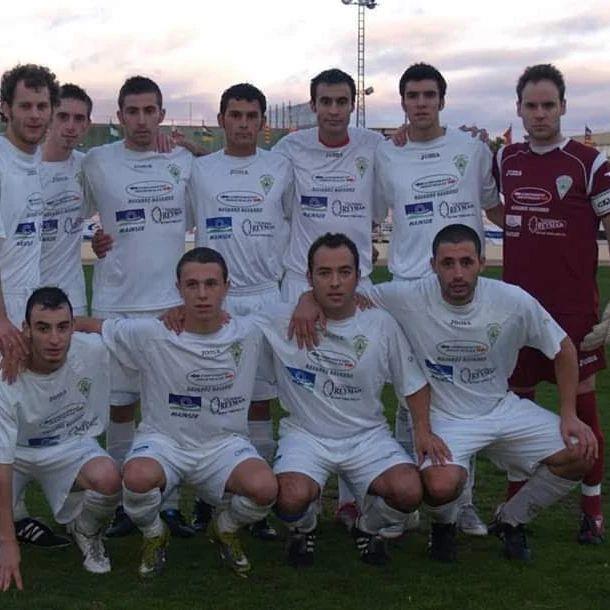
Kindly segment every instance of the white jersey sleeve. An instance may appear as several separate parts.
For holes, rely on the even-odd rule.
[[[5,392],[5,385],[3,381],[0,384],[0,464],[10,464],[14,462],[17,439],[17,427],[16,406],[11,399],[10,393]]]
[[[490,209],[496,206],[500,203],[499,195],[497,185],[492,173],[493,155],[487,144],[479,141],[480,157],[479,163],[480,179],[480,194],[481,208],[484,210]]]
[[[142,346],[149,334],[154,334],[157,324],[157,320],[144,318],[142,319],[108,319],[103,322],[102,329],[102,337],[105,344],[116,359],[122,364],[132,369],[138,369],[142,355]]]
[[[537,300],[526,292],[522,290],[522,307],[523,311],[522,315],[525,329],[525,334],[524,343],[528,346],[540,350],[548,358],[552,360],[560,350],[560,344],[567,335],[563,329],[558,325],[552,317],[542,306]]]

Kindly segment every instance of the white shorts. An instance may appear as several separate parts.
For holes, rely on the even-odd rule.
[[[123,406],[135,403],[140,398],[140,387],[139,372],[123,365],[111,354],[110,359],[111,399],[111,406]],[[165,313],[167,309],[157,310],[130,312],[98,310],[92,310],[92,317],[103,319],[126,319],[149,318],[158,318]]]
[[[232,315],[247,315],[263,309],[267,305],[281,302],[279,287],[276,285],[268,287],[264,287],[260,290],[229,291],[224,304],[226,311]],[[261,343],[261,348],[252,398],[253,401],[271,400],[277,397],[277,389],[274,372],[272,351],[266,340]]]
[[[379,476],[393,466],[400,464],[415,464],[386,428],[369,430],[346,439],[321,438],[303,430],[284,426],[281,432],[273,469],[275,474],[294,472],[305,474],[323,488],[329,475],[335,473],[343,477],[361,506],[372,482]]]
[[[560,432],[560,418],[554,413],[530,401],[509,393],[492,412],[474,419],[460,420],[447,418],[431,413],[430,420],[432,431],[443,439],[452,453],[452,463],[468,469],[471,456],[480,451],[488,457],[502,470],[521,474],[528,479],[543,460],[566,448]],[[428,459],[422,464],[422,468],[428,468],[432,463]]]
[[[74,497],[68,498],[80,471],[85,464],[94,458],[103,457],[109,457],[106,451],[101,448],[96,439],[89,437],[82,437],[69,442],[43,448],[17,447],[13,469],[13,504],[20,498],[23,490],[29,481],[35,480],[39,483],[52,510],[56,521],[63,524],[70,522],[81,513],[83,494],[73,494]]]
[[[193,486],[198,496],[204,499],[209,505],[221,505],[225,491],[226,484],[233,470],[242,462],[250,458],[262,459],[248,439],[237,435],[227,435],[213,440],[203,441],[198,449],[182,448],[170,437],[157,433],[136,433],[132,447],[125,460],[125,464],[132,459],[144,457],[153,459],[159,463],[165,474],[166,484],[163,494],[164,498],[168,497],[174,488],[183,483]]]
[[[302,293],[311,290],[307,277],[290,271],[287,271],[281,283],[281,297],[283,302],[296,304]],[[372,288],[372,283],[369,277],[365,277],[360,279],[358,287],[364,290]]]

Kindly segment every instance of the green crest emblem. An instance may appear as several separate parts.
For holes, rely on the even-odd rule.
[[[368,340],[366,336],[362,335],[358,335],[353,338],[352,343],[357,357],[359,360],[364,353],[368,345]]]
[[[242,342],[236,341],[231,344],[229,349],[236,366],[240,366],[239,365],[243,351]]]
[[[570,176],[566,175],[561,175],[556,179],[556,183],[557,191],[559,195],[560,199],[563,199],[573,184],[573,180]]]
[[[77,382],[77,387],[79,391],[84,397],[88,397],[90,392],[92,381],[90,378],[82,378]]]
[[[170,174],[173,178],[176,183],[178,183],[180,179],[181,173],[181,168],[177,165],[172,163],[168,166],[168,170]]]
[[[363,177],[366,172],[367,168],[368,168],[369,162],[366,158],[362,157],[356,157],[355,162],[356,168],[361,178]]]
[[[274,177],[271,175],[265,174],[260,177],[260,184],[264,191],[266,195],[268,194],[272,187],[274,183]]]
[[[492,348],[495,343],[501,332],[501,325],[498,323],[491,323],[487,325],[487,334],[490,344]]]
[[[456,168],[459,172],[461,176],[464,176],[465,171],[468,164],[468,156],[464,154],[459,154],[453,157],[453,161]]]

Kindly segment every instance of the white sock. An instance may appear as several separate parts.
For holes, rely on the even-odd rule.
[[[382,497],[368,494],[363,501],[362,513],[357,522],[357,527],[364,532],[371,534],[377,534],[384,528],[395,526],[403,526],[407,517],[408,513],[397,510],[388,505]]]
[[[109,455],[113,458],[120,469],[126,456],[132,445],[135,432],[135,421],[119,423],[111,421],[109,423],[106,434],[106,449]]]
[[[179,510],[180,494],[180,487],[175,487],[170,494],[164,497],[162,503],[161,510]]]
[[[317,526],[318,515],[317,500],[310,503],[302,515],[296,518],[284,518],[281,514],[277,514],[288,526],[292,530],[297,530],[304,533],[308,533],[314,530]]]
[[[457,501],[459,507],[473,504],[473,489],[475,484],[476,472],[476,453],[470,457],[468,476],[463,489]]]
[[[217,527],[220,532],[236,532],[240,527],[254,523],[263,519],[268,515],[273,503],[263,506],[257,504],[245,496],[234,494],[227,509],[222,511],[217,518]]]
[[[578,482],[560,477],[552,473],[545,464],[539,466],[535,473],[521,489],[509,500],[503,506],[500,513],[500,520],[514,526],[528,523],[536,517],[539,511],[553,504],[569,493],[572,488],[576,486]]]
[[[350,487],[342,477],[338,475],[338,503],[339,507],[347,503],[355,502],[355,498]]]
[[[126,513],[140,530],[145,537],[149,538],[158,536],[162,534],[164,527],[159,515],[159,510],[161,503],[162,495],[159,488],[155,488],[144,493],[135,492],[130,490],[123,485],[123,505]]]
[[[425,506],[433,522],[448,524],[455,523],[457,520],[458,507],[459,497],[457,500],[438,506],[431,506],[426,504]]]
[[[76,519],[77,530],[90,537],[99,531],[106,521],[110,519],[120,499],[120,492],[112,495],[104,495],[92,490],[86,490],[84,497],[83,507],[80,514]]]
[[[255,420],[253,421],[248,421],[248,435],[252,443],[261,457],[263,457],[270,465],[274,457],[277,444],[273,437],[273,426],[271,420]]]

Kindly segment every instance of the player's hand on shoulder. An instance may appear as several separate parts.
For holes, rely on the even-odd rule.
[[[451,452],[441,437],[428,430],[418,430],[414,429],[414,437],[418,463],[420,466],[426,459],[430,459],[433,465],[444,465],[452,459]]]
[[[20,357],[13,351],[11,351],[5,355],[0,362],[1,377],[3,381],[10,385],[14,383],[21,373],[25,371],[27,367],[27,356]]]
[[[171,133],[171,138],[173,146],[179,146],[184,148],[190,152],[196,157],[204,156],[209,153],[200,145],[193,141],[188,139],[185,134],[177,129],[173,129]]]
[[[358,309],[363,310],[371,309],[376,307],[375,303],[366,295],[356,291],[353,298],[355,304]]]
[[[98,259],[103,259],[112,248],[114,240],[111,235],[105,233],[102,228],[98,228],[95,232],[92,238],[92,249]]]
[[[21,331],[12,324],[8,318],[4,318],[0,320],[0,353],[4,359],[10,355],[18,359],[25,359],[29,352],[27,343]]]
[[[403,147],[407,144],[408,140],[408,125],[405,123],[398,127],[394,133],[392,134],[391,139],[395,146],[399,147]]]
[[[561,417],[560,426],[561,435],[566,445],[570,451],[576,452],[578,456],[588,461],[592,462],[597,459],[599,450],[598,443],[596,438],[591,428],[574,415]]]
[[[15,540],[10,540],[6,541],[0,541],[0,587],[3,591],[7,591],[10,587],[13,581],[19,590],[23,590],[22,578],[20,572],[20,551],[18,542]]]
[[[466,133],[470,133],[472,138],[477,138],[483,142],[489,145],[489,134],[487,130],[483,128],[479,128],[475,125],[470,126],[462,125],[458,128],[462,131]]]
[[[179,334],[184,331],[185,321],[185,307],[181,305],[169,309],[169,310],[159,317],[159,318],[164,324],[167,329],[176,333]]]
[[[323,330],[326,328],[326,319],[323,312],[316,300],[314,299],[312,291],[308,291],[302,294],[294,311],[290,320],[288,331],[288,339],[296,338],[298,347],[302,349],[305,345],[309,351],[319,344],[319,338],[316,324],[319,324]]]
[[[580,350],[585,351],[592,351],[606,344],[610,343],[610,301],[606,306],[602,315],[601,321],[593,327],[591,331],[584,337],[580,345]]]

